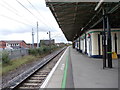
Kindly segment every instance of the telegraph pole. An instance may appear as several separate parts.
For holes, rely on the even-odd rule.
[[[51,51],[51,32],[49,30],[49,40],[50,44],[49,42],[50,48],[50,53]]]
[[[39,39],[38,34],[38,21],[37,23],[37,48],[39,48],[39,44],[38,41],[39,43],[38,37]]]
[[[49,34],[49,46],[51,50],[51,32],[50,31],[46,33]]]
[[[34,36],[33,27],[32,30],[32,48],[34,48]]]
[[[50,47],[51,45],[51,32],[49,30],[49,35]]]

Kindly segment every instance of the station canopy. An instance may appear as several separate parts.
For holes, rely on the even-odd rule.
[[[57,22],[59,26],[63,32],[68,41],[73,41],[88,30],[93,29],[103,28],[102,17],[103,7],[105,8],[105,10],[109,16],[110,18],[110,22],[111,28],[120,28],[120,2],[105,2],[101,5],[104,6],[99,8],[99,9],[95,11],[95,9],[99,2],[72,2],[74,1],[68,2],[61,2],[60,0],[56,2],[54,1],[56,0],[50,1],[52,0],[46,0],[46,4],[48,8],[49,7]]]

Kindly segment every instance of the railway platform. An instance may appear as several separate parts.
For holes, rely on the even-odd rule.
[[[48,76],[45,81],[42,85],[41,88],[111,88],[113,90],[112,88],[116,88],[115,90],[117,90],[118,86],[118,60],[113,60],[113,68],[110,69],[108,68],[103,69],[103,65],[102,67],[103,62],[102,59],[91,58],[86,55],[82,54],[78,52],[74,49],[72,47],[68,47],[55,66],[52,70],[50,74]]]

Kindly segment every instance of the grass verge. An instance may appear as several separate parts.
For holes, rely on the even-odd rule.
[[[20,58],[14,60],[10,60],[10,62],[6,64],[4,64],[0,63],[0,72],[1,70],[0,75],[5,75],[9,72],[14,70],[25,64],[28,64],[30,61],[30,63],[36,60],[38,60],[43,57],[51,53],[47,51],[47,52],[44,53],[40,55],[39,54],[35,55],[30,55],[24,56]],[[52,52],[59,49],[60,48],[55,48],[57,49],[52,50]],[[2,68],[1,69],[1,67],[2,67]]]
[[[14,70],[22,65],[35,60],[38,59],[37,57],[30,55],[26,56],[25,56],[15,60],[11,60],[9,64],[1,64],[2,66],[2,75],[6,74],[7,73],[12,70]],[[1,71],[0,74],[1,76]]]

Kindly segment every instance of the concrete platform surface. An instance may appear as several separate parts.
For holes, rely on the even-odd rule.
[[[49,74],[47,78],[50,80],[46,80],[48,79],[44,80],[49,82],[47,83],[42,83],[46,85],[42,85],[41,88],[61,88],[62,84],[63,77],[66,60],[67,55],[68,57],[68,52],[69,48],[67,48],[57,63],[57,66],[54,66],[57,68],[53,69],[52,68],[52,73],[50,71],[50,75],[51,74],[53,74],[49,76]]]
[[[113,60],[113,68],[111,69],[107,68],[103,69],[103,60],[101,59],[91,58],[85,55],[81,54],[74,49],[70,48],[71,51],[70,54],[72,62],[73,73],[74,85],[75,88],[118,88],[118,60]]]
[[[64,54],[59,62],[59,63],[52,75],[49,79],[44,88],[118,88],[118,60],[113,60],[113,67],[112,69],[106,68],[104,70],[102,65],[103,63],[102,59],[99,59],[91,58],[86,55],[84,55],[78,52],[74,49],[72,47],[68,47]]]

